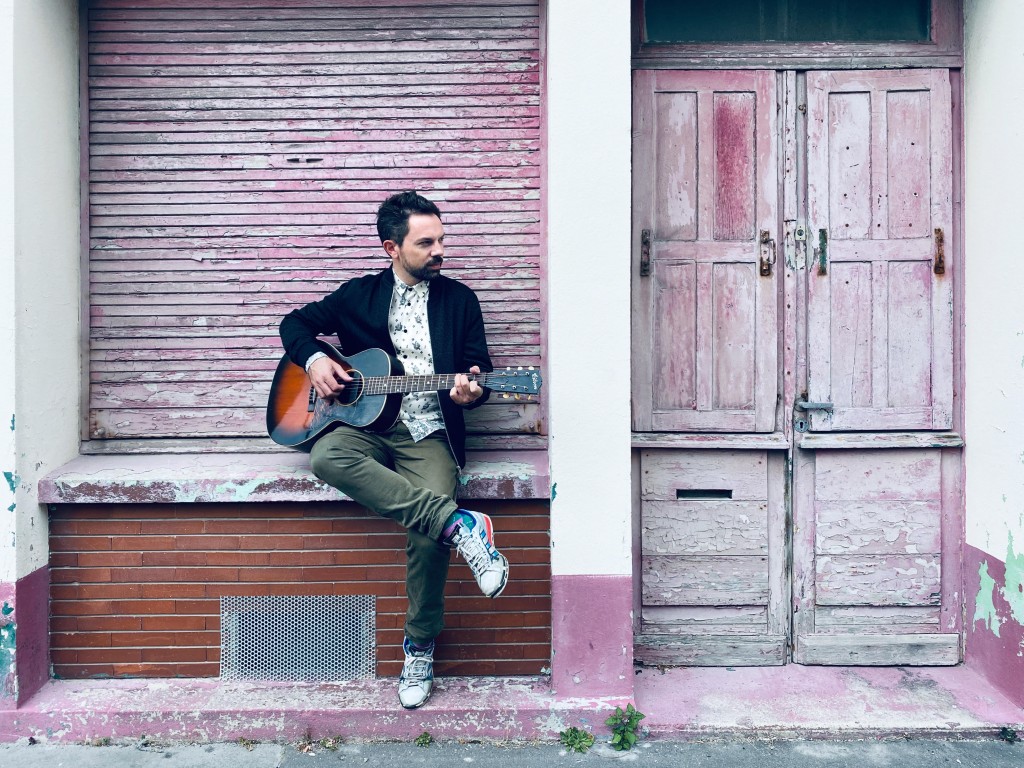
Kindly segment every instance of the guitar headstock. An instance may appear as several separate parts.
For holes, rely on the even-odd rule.
[[[539,394],[542,384],[541,373],[532,366],[515,368],[509,367],[489,373],[486,378],[486,386],[494,391],[504,393],[500,395],[505,399],[521,399],[532,400],[535,395]]]

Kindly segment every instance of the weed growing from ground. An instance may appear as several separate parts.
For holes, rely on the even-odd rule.
[[[570,752],[586,753],[593,746],[595,739],[594,735],[584,729],[573,726],[559,733],[560,741]]]
[[[628,704],[626,710],[616,707],[615,711],[605,722],[611,729],[612,733],[611,746],[618,751],[630,750],[636,743],[639,737],[638,733],[639,723],[646,716],[637,710],[632,704]]]
[[[434,742],[434,738],[432,736],[428,731],[424,731],[423,733],[415,738],[414,742],[417,746],[422,747],[428,747]]]

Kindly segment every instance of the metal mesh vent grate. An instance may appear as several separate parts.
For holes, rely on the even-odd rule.
[[[222,597],[220,602],[221,638],[220,677],[227,679],[271,680],[335,680],[374,677],[376,664],[375,597],[371,595],[323,596],[244,596]]]

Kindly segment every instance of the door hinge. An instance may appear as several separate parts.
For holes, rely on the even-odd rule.
[[[934,228],[934,235],[935,250],[934,259],[934,274],[945,274],[944,232],[942,228]]]
[[[651,233],[650,229],[642,229],[641,233],[640,276],[649,276],[651,268],[650,255],[651,237]]]
[[[777,257],[775,240],[772,239],[768,230],[762,230],[760,233],[760,239],[759,254],[760,252],[759,267],[760,275],[766,277],[772,275],[772,267],[775,263]]]
[[[827,252],[828,236],[826,229],[819,229],[818,234],[819,245],[815,252],[818,264],[818,275],[827,275],[827,270],[828,256]]]

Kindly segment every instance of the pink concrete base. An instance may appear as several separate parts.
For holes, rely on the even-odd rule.
[[[316,739],[333,736],[362,739],[411,740],[426,730],[439,739],[527,740],[557,739],[560,729],[581,724],[596,731],[611,710],[604,701],[577,700],[569,704],[554,701],[546,678],[495,679],[491,678],[448,678],[438,680],[431,700],[422,709],[407,711],[399,706],[395,679],[386,679],[327,684],[247,683],[212,680],[148,680],[50,681],[21,709],[0,713],[0,743],[31,737],[41,741],[79,742],[106,737],[121,741],[146,736],[159,739],[210,742],[233,741],[242,737],[260,740],[298,740],[308,734]]]
[[[966,663],[988,679],[992,684],[1018,705],[1024,706],[1024,625],[1015,619],[1006,596],[1006,563],[972,546],[964,546],[964,565],[967,603],[966,652],[965,657]]]
[[[552,688],[558,698],[597,697],[632,700],[633,691],[632,576],[558,575],[552,577]]]
[[[25,701],[47,681],[49,676],[49,638],[48,634],[49,570],[44,566],[0,591],[0,626],[7,625],[7,642],[13,639],[15,658],[11,659],[11,649],[0,644],[0,659],[9,668],[0,671],[0,702],[4,697],[13,698],[18,703]]]
[[[0,583],[0,711],[16,699],[17,689],[16,667],[14,657],[14,652],[16,640],[16,623],[14,611],[16,589],[14,583]]]
[[[655,735],[677,737],[740,734],[751,736],[794,736],[809,738],[916,735],[921,736],[994,736],[1002,726],[1020,727],[1024,720],[1024,711],[992,687],[982,676],[965,667],[816,667],[791,664],[777,667],[643,669],[636,679],[636,706],[648,716],[643,721]]]

